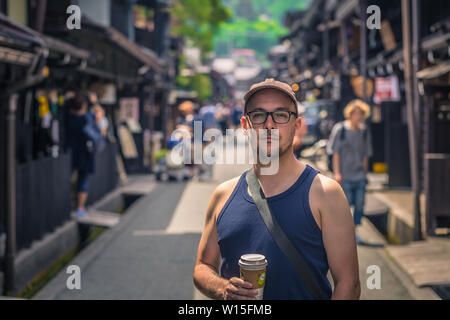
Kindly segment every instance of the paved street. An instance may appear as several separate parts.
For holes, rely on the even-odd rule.
[[[197,247],[203,226],[205,212],[211,193],[220,182],[240,174],[249,166],[243,165],[217,165],[214,169],[213,180],[206,182],[191,181],[187,182],[152,182],[156,185],[151,193],[141,198],[131,206],[117,226],[105,232],[96,240],[79,254],[70,264],[78,265],[81,269],[81,290],[67,290],[65,281],[69,275],[63,270],[42,290],[34,297],[37,299],[204,299],[194,288],[191,276]],[[408,281],[387,257],[382,248],[360,246],[358,250],[362,291],[361,299],[412,299],[411,291],[416,290],[413,285],[408,285]],[[381,289],[369,290],[365,284],[370,274],[366,272],[369,265],[379,266],[381,273]],[[383,241],[365,221],[360,233],[367,239],[376,243]]]

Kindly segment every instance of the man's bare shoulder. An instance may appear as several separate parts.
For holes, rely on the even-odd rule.
[[[211,197],[210,202],[210,207],[209,211],[208,216],[216,219],[219,213],[222,209],[228,199],[231,195],[237,184],[239,182],[240,176],[237,176],[222,183],[216,187]]]
[[[217,186],[214,192],[214,196],[222,198],[223,197],[228,197],[233,191],[239,181],[239,180],[241,176],[237,176],[224,182]]]
[[[310,197],[314,203],[320,214],[322,216],[324,212],[335,212],[335,209],[340,208],[344,209],[348,206],[345,194],[342,189],[341,185],[335,180],[320,173],[318,173],[314,179],[311,186]]]
[[[321,173],[318,173],[313,180],[312,187],[318,190],[315,191],[319,191],[324,193],[323,195],[332,192],[330,193],[335,192],[341,189],[341,187],[339,183],[335,180]]]
[[[312,183],[311,188],[311,192],[315,199],[319,199],[319,203],[332,203],[338,199],[346,196],[344,194],[340,184],[335,180],[323,174],[318,173],[315,177]]]

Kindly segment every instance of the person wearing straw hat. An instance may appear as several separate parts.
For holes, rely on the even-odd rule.
[[[368,160],[373,154],[370,131],[364,121],[370,116],[370,108],[368,104],[358,98],[349,102],[344,109],[345,120],[336,124],[333,128],[328,142],[327,149],[328,154],[332,155],[332,169],[334,174],[335,180],[341,184],[350,206],[354,206],[353,220],[356,226],[360,225],[364,213],[365,195],[365,191],[367,183]],[[358,244],[363,244],[362,240],[356,232],[356,240]]]
[[[178,106],[178,109],[181,115],[176,119],[176,125],[184,125],[188,126],[193,120],[193,114],[194,106],[193,102],[187,100],[182,103]]]

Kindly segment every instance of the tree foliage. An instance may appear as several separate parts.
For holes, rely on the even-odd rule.
[[[204,101],[212,96],[212,84],[209,75],[198,73],[191,76],[184,76],[178,75],[176,79],[178,87],[190,89],[197,93],[197,97],[199,101]]]
[[[221,0],[176,0],[174,5],[171,9],[171,13],[173,21],[171,31],[177,36],[182,36],[192,41],[193,46],[198,48],[205,54],[213,50],[213,39],[221,24],[222,23],[228,21],[232,14],[231,9],[223,6]]]
[[[232,18],[226,23],[222,24],[214,40],[216,54],[219,56],[229,55],[230,48],[249,48],[254,49],[258,58],[265,59],[266,55],[270,48],[278,43],[278,38],[283,35],[287,34],[288,30],[282,26],[285,13],[289,10],[298,10],[307,7],[311,0],[285,0],[281,1],[267,0],[223,0],[224,4],[232,9],[234,14]]]
[[[174,35],[183,37],[188,40],[192,46],[201,49],[202,59],[209,53],[213,51],[213,40],[215,35],[218,31],[221,24],[229,20],[232,14],[231,9],[223,6],[221,0],[174,0],[174,6],[171,8],[172,24],[171,30]],[[191,76],[177,76],[177,86],[193,90],[198,94],[198,100],[203,101],[211,96],[212,91],[211,78],[207,75],[198,73]],[[180,64],[180,70],[186,66],[185,59],[181,55]]]

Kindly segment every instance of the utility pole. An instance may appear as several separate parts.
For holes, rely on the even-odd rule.
[[[8,97],[8,106],[6,120],[7,137],[6,144],[6,202],[7,208],[6,215],[6,233],[5,268],[5,274],[4,291],[7,295],[12,293],[14,289],[15,277],[15,270],[14,266],[16,247],[16,186],[15,181],[16,177],[15,172],[15,124],[16,118],[15,114],[16,110],[18,97],[16,93]]]
[[[365,16],[366,18],[366,12],[367,8],[365,0],[360,0],[360,17],[361,21],[360,30],[360,73],[363,79],[362,86],[362,91],[363,99],[366,103],[368,99],[366,90],[367,74],[367,51],[366,42],[367,34]]]
[[[412,184],[414,195],[414,201],[413,205],[414,215],[414,231],[413,240],[422,240],[420,205],[420,189],[419,166],[419,159],[417,116],[415,113],[415,102],[417,87],[414,86],[415,82],[414,80],[415,76],[412,61],[412,45],[410,36],[412,31],[410,18],[411,16],[411,0],[402,0],[402,20],[403,54],[405,66],[404,70],[406,102],[408,126],[408,131],[410,158],[410,167]],[[418,9],[414,11],[418,14]]]

